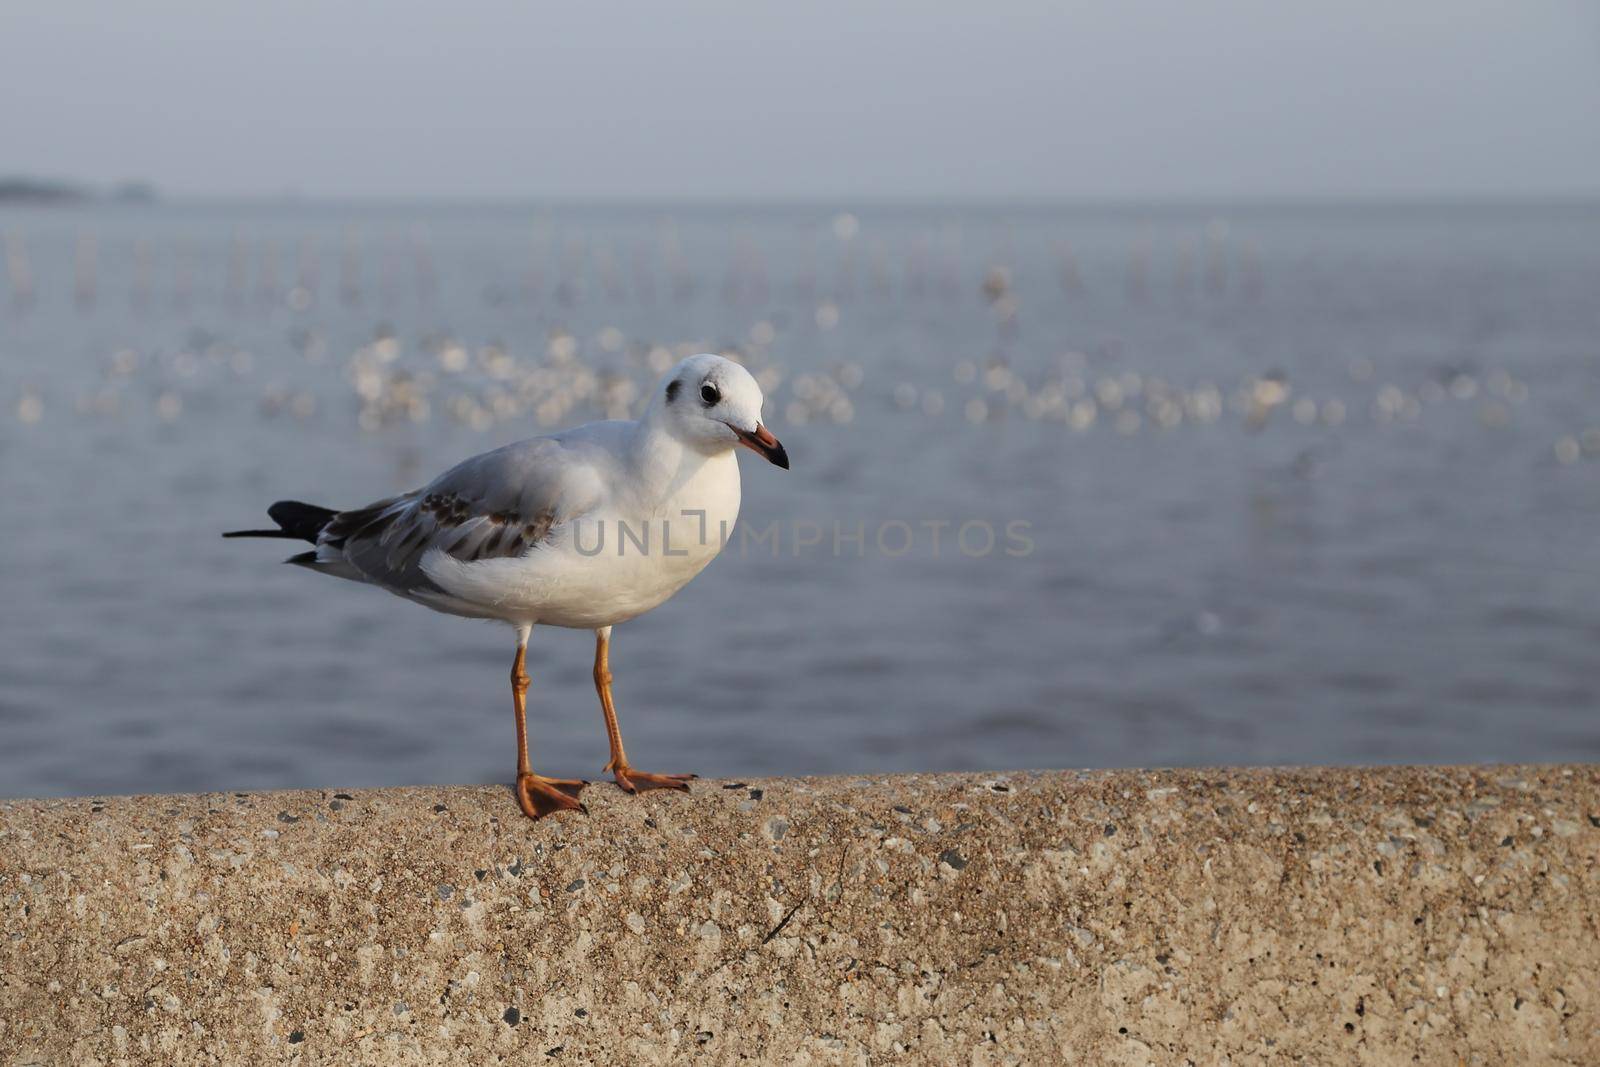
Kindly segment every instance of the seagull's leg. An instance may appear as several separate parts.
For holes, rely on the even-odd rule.
[[[697,776],[692,774],[674,775],[659,775],[635,770],[628,763],[623,744],[611,694],[612,675],[609,669],[608,655],[611,626],[596,629],[597,642],[594,669],[594,681],[604,715],[610,748],[610,761],[603,770],[612,771],[616,782],[625,792],[634,793],[645,790],[669,788],[688,791],[687,782]]]
[[[511,680],[514,702],[518,762],[515,792],[520,807],[524,814],[534,819],[565,809],[586,810],[577,798],[586,781],[570,779],[553,779],[532,773],[529,762],[526,735],[526,694],[530,685],[530,679],[525,670],[525,654],[531,626],[518,626],[518,646],[511,673]]]

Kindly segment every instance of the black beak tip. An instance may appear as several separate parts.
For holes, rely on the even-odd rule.
[[[765,458],[771,463],[782,469],[788,470],[790,466],[789,458],[782,444],[767,430],[758,424],[755,431],[746,431],[731,427],[738,438],[739,442]]]

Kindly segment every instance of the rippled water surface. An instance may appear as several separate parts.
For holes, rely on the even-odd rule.
[[[513,768],[507,629],[436,615],[381,593],[280,566],[287,542],[223,542],[220,530],[261,524],[265,504],[284,496],[349,507],[416,485],[468,454],[549,429],[636,410],[658,369],[691,350],[736,352],[768,384],[768,419],[794,459],[788,474],[743,456],[746,533],[672,603],[617,630],[612,657],[628,751],[643,768],[711,774],[1216,763],[1600,758],[1600,212],[1594,206],[866,209],[291,205],[0,209],[0,482],[5,534],[0,553],[0,792],[10,795],[507,780]],[[537,630],[530,659],[535,767],[595,777],[606,757],[586,632]]]

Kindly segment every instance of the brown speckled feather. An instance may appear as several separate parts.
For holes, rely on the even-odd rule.
[[[336,515],[323,530],[318,541],[318,562],[352,567],[364,577],[398,591],[434,589],[421,567],[422,558],[435,547],[462,562],[522,556],[539,546],[565,516],[556,501],[562,498],[569,506],[586,504],[585,493],[562,492],[545,473],[549,452],[561,446],[549,439],[535,439],[479,456],[449,471],[427,487]]]

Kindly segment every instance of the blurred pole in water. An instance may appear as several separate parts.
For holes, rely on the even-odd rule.
[[[192,301],[193,271],[191,258],[192,252],[187,242],[180,238],[173,243],[172,255],[173,269],[173,307],[182,313],[188,310]]]
[[[88,311],[93,308],[97,294],[98,253],[96,237],[91,233],[79,233],[76,244],[74,259],[75,281],[75,301],[80,311]]]
[[[410,249],[416,276],[416,289],[419,302],[425,306],[431,304],[437,292],[437,280],[427,228],[418,225],[413,227],[410,233]]]
[[[1218,218],[1208,223],[1205,234],[1206,246],[1206,286],[1211,295],[1217,298],[1225,295],[1228,282],[1229,236],[1229,225],[1226,220]]]
[[[526,269],[523,275],[522,291],[525,302],[536,305],[542,301],[546,285],[545,275],[549,243],[548,222],[541,217],[533,225]]]
[[[893,299],[893,293],[889,267],[889,255],[886,243],[882,237],[875,237],[869,242],[868,265],[869,289],[874,299],[884,303]]]
[[[608,300],[614,304],[625,303],[627,298],[626,290],[622,281],[622,277],[610,244],[603,241],[598,243],[594,253],[595,269],[599,279],[599,283]]]
[[[836,238],[841,247],[837,264],[836,279],[833,291],[835,300],[841,304],[854,300],[857,294],[858,257],[855,239],[859,232],[859,222],[853,214],[843,213],[834,219],[833,230]]]
[[[912,240],[907,253],[904,272],[905,280],[904,284],[906,292],[911,299],[920,300],[926,296],[927,288],[928,258],[928,238],[919,232]]]
[[[631,266],[634,288],[637,299],[643,303],[653,303],[656,293],[656,281],[651,246],[645,238],[639,237],[633,242],[632,249]]]
[[[1005,264],[1003,254],[997,254],[985,274],[981,289],[993,312],[998,336],[1001,340],[1010,339],[1017,331],[1017,315],[1020,305],[1020,301],[1014,289],[1014,280],[1011,268]]]
[[[402,242],[403,238],[398,233],[391,233],[380,238],[378,244],[380,252],[379,265],[378,297],[380,306],[385,309],[393,308],[401,300]]]
[[[805,244],[804,250],[799,254],[793,287],[796,298],[803,304],[814,304],[818,293],[818,238],[814,233]]]
[[[565,307],[574,306],[582,297],[583,272],[586,266],[586,248],[581,234],[568,234],[563,241],[558,267],[559,275],[556,291],[558,303]]]
[[[1258,298],[1262,291],[1262,277],[1258,245],[1252,240],[1247,239],[1239,241],[1237,264],[1241,290],[1246,298],[1253,299]]]
[[[662,221],[661,247],[674,299],[681,303],[686,303],[693,298],[696,286],[692,273],[682,251],[676,223],[670,216]]]
[[[1003,342],[1013,339],[1019,331],[1019,314],[1021,299],[1016,287],[1017,269],[1012,265],[1020,262],[1016,249],[1013,228],[1007,223],[1002,232],[1000,244],[996,254],[996,262],[1005,282],[1004,291],[991,299],[991,305],[996,317],[997,336]]]
[[[840,250],[836,262],[834,283],[832,287],[832,300],[842,305],[853,301],[857,294],[857,264],[855,248],[848,245]]]
[[[317,239],[314,234],[306,234],[299,242],[297,257],[296,282],[289,295],[289,303],[292,310],[303,311],[311,309],[317,302],[320,286],[320,259]]]
[[[1143,227],[1130,248],[1126,288],[1127,295],[1131,301],[1142,303],[1149,296],[1149,283],[1151,248],[1152,240],[1147,228]]]
[[[358,307],[362,300],[362,283],[361,250],[359,236],[353,227],[345,228],[341,246],[340,291],[340,300],[343,305],[350,308]]]
[[[24,237],[19,232],[8,232],[5,237],[4,246],[13,307],[20,313],[32,307],[35,299],[34,277]]]
[[[724,289],[724,298],[731,303],[757,305],[764,303],[768,296],[765,264],[751,234],[746,230],[741,230],[736,236]]]
[[[770,274],[766,256],[759,244],[752,239],[750,260],[752,302],[758,306],[767,304],[771,296]]]
[[[247,281],[247,262],[249,250],[243,235],[235,233],[230,242],[226,280],[225,303],[231,312],[238,313],[243,306]]]
[[[141,315],[148,311],[152,297],[154,267],[152,251],[149,241],[143,237],[135,240],[133,252],[133,277],[130,298],[131,304],[135,312]]]
[[[262,308],[269,309],[275,307],[279,300],[278,283],[278,256],[276,242],[270,239],[263,241],[260,270],[257,281],[257,301]]]
[[[726,267],[722,289],[722,297],[725,303],[732,305],[740,302],[742,281],[741,277],[742,237],[737,234],[734,238],[734,245],[726,259]]]
[[[1075,296],[1083,293],[1084,285],[1079,266],[1070,244],[1065,241],[1057,241],[1055,246],[1058,266],[1058,282],[1063,293],[1070,296]]]
[[[936,271],[938,299],[948,302],[958,300],[962,294],[960,259],[964,237],[961,227],[956,224],[947,224],[943,229],[940,250],[937,254],[937,266]]]
[[[1174,286],[1178,298],[1186,303],[1193,295],[1195,279],[1195,247],[1193,239],[1186,234],[1180,234],[1177,240]]]

